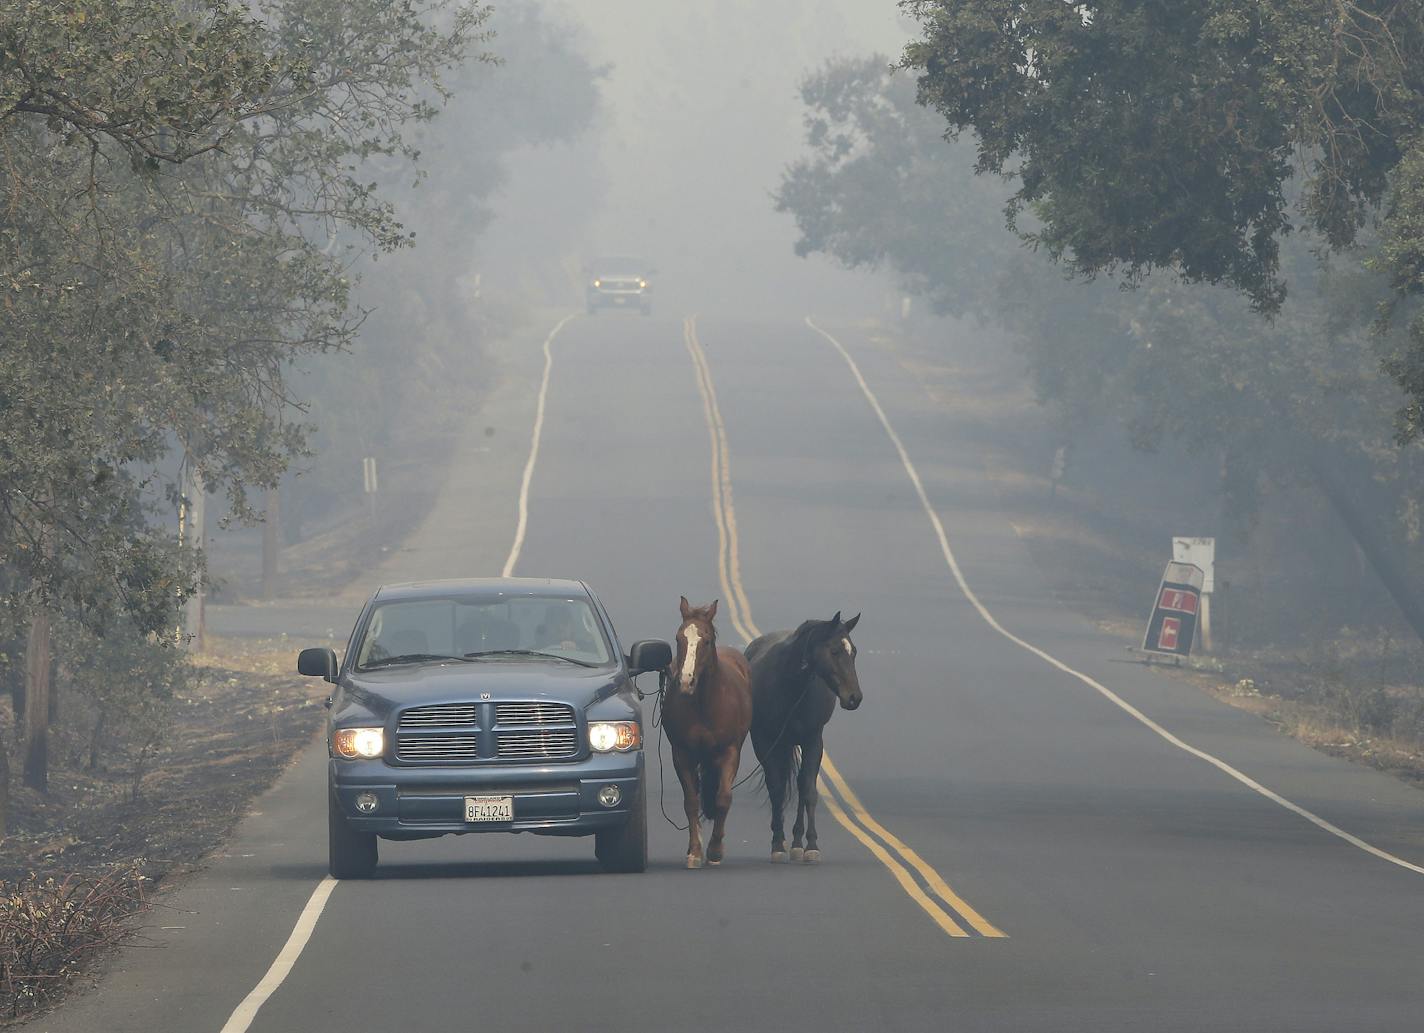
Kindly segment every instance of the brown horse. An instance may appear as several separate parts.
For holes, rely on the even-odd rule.
[[[717,600],[705,608],[692,607],[684,596],[680,601],[682,623],[676,635],[677,649],[663,701],[663,723],[672,748],[673,764],[682,787],[689,834],[687,868],[702,868],[704,860],[699,818],[705,816],[714,822],[704,859],[713,865],[721,864],[724,852],[724,832],[743,745],[752,723],[752,700],[747,661],[739,650],[717,646],[714,622],[718,606]]]

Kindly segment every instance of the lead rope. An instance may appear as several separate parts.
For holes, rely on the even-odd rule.
[[[652,724],[658,731],[658,740],[657,751],[659,774],[659,808],[665,820],[674,828],[680,831],[688,831],[688,825],[680,825],[669,816],[665,807],[664,767],[662,750],[664,734],[661,716],[662,704],[668,680],[667,669],[659,669],[658,674],[658,688],[652,692],[645,692],[638,688],[634,678],[634,688],[640,700],[654,698]]]

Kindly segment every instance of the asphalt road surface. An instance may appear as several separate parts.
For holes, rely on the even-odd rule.
[[[1055,602],[997,507],[972,439],[884,354],[851,329],[824,335],[805,323],[577,316],[551,340],[552,370],[516,574],[585,577],[604,596],[624,641],[674,634],[679,594],[699,604],[723,596],[722,639],[858,610],[862,709],[833,717],[827,748],[842,782],[820,809],[821,864],[770,865],[766,805],[747,785],[734,803],[724,867],[685,871],[685,838],[651,808],[652,869],[642,877],[600,874],[589,841],[491,836],[384,845],[377,880],[336,884],[293,965],[269,972],[325,872],[323,748],[315,744],[211,866],[153,915],[152,947],[129,950],[99,987],[34,1025],[50,1031],[143,1031],[556,1030],[693,1030],[1412,1031],[1424,1024],[1424,796],[1389,777],[1317,754],[1179,681],[1112,660],[1120,649]],[[515,531],[515,498],[508,496],[506,526],[453,534],[441,567],[454,576],[498,573]],[[903,457],[846,357],[852,358],[903,445]],[[942,546],[910,470],[948,537]],[[668,762],[667,811],[680,810]],[[270,998],[248,997],[266,975]]]

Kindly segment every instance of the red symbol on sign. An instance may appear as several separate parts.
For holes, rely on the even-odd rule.
[[[1169,588],[1164,588],[1158,605],[1164,609],[1185,613],[1193,614],[1197,613],[1197,597],[1195,593]]]
[[[1174,650],[1178,648],[1178,642],[1181,624],[1179,619],[1170,617],[1164,617],[1159,633],[1158,640],[1159,649]]]

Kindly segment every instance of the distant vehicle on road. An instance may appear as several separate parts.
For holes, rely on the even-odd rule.
[[[644,315],[651,315],[650,284],[654,269],[644,260],[625,256],[611,256],[595,260],[587,268],[589,279],[586,291],[587,312],[595,315],[601,308],[618,308],[637,309]]]
[[[596,857],[610,871],[641,872],[646,868],[647,844],[642,713],[631,679],[634,674],[665,668],[673,659],[667,642],[636,642],[625,659],[603,605],[583,582],[510,578],[392,585],[379,588],[363,607],[341,663],[327,647],[302,650],[298,671],[334,682],[328,722],[329,870],[335,878],[369,878],[378,863],[378,839],[409,840],[478,832],[530,832],[543,835],[594,836]]]

